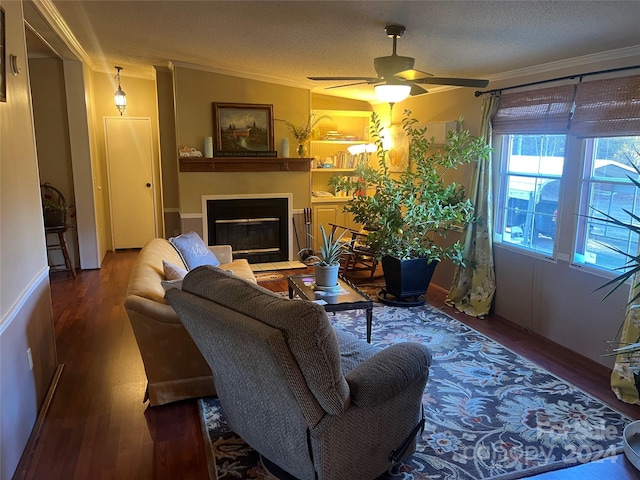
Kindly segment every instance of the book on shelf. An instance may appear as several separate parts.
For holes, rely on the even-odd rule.
[[[325,161],[323,162],[324,168],[349,169],[354,168],[356,160],[355,156],[345,151],[339,151],[334,155],[325,157]]]
[[[358,141],[360,140],[358,136],[347,134],[337,131],[328,131],[323,134],[320,137],[321,140],[330,141]]]
[[[312,196],[315,197],[320,197],[329,198],[334,196],[333,193],[325,191],[312,191]]]

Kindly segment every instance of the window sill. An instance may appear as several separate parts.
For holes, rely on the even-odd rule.
[[[494,241],[494,247],[516,253],[526,256],[531,257],[542,260],[552,263],[557,263],[559,254],[555,257],[551,254],[544,252],[537,252],[533,250],[522,248],[505,243]],[[568,262],[568,256],[567,259]]]

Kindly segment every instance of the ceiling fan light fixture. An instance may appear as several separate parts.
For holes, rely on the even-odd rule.
[[[379,84],[374,87],[376,92],[377,97],[383,102],[388,103],[397,103],[407,98],[411,91],[411,86],[408,84]]]
[[[397,41],[405,32],[405,27],[401,25],[390,24],[385,27],[386,35],[393,39],[392,55],[374,57],[374,68],[378,77],[337,76],[306,77],[313,81],[352,82],[350,83],[330,86],[326,89],[346,87],[353,87],[359,85],[375,85],[376,95],[381,102],[386,102],[392,105],[405,99],[410,95],[415,97],[429,92],[419,85],[427,84],[460,87],[486,88],[488,80],[462,78],[436,77],[429,73],[414,69],[415,60],[413,57],[401,56],[397,54]]]

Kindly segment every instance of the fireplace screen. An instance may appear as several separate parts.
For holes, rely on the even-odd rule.
[[[270,253],[279,252],[280,248],[279,241],[279,227],[280,219],[273,217],[266,218],[256,218],[215,220],[216,240],[218,244],[229,244],[233,245],[233,252],[234,256],[241,254]]]
[[[243,198],[239,199],[207,199],[207,233],[209,245],[222,244],[227,244],[232,246],[234,258],[245,258],[251,263],[260,263],[284,261],[289,260],[289,207],[287,198]]]

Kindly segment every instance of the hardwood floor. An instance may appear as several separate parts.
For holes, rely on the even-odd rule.
[[[37,438],[32,438],[15,479],[79,480],[94,479],[143,480],[208,479],[207,461],[196,401],[187,401],[148,409],[142,401],[146,384],[144,370],[123,303],[130,270],[137,256],[138,251],[117,251],[108,254],[101,270],[83,271],[74,280],[62,273],[52,275],[52,300],[59,361],[64,367],[55,393]],[[541,338],[536,337],[497,317],[480,320],[467,317],[444,305],[441,292],[429,291],[428,300],[448,313],[606,402],[635,419],[640,418],[640,407],[618,402],[609,389],[607,369]],[[606,479],[631,480],[640,476],[622,454],[609,459],[532,477],[538,480]],[[263,284],[274,291],[286,291],[286,280]]]

